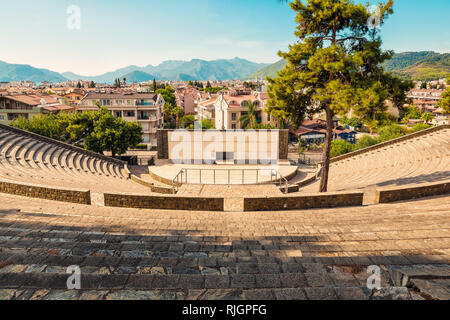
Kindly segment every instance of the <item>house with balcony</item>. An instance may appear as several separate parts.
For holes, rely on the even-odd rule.
[[[27,119],[31,119],[42,114],[57,114],[61,112],[69,113],[74,111],[74,108],[61,103],[60,99],[53,96],[47,96],[32,94],[10,94],[8,95],[0,95],[0,124],[8,124],[12,121],[16,120],[20,117]]]
[[[243,115],[248,114],[247,102],[255,103],[257,107],[256,122],[259,124],[276,126],[276,122],[267,111],[267,98],[264,94],[257,92],[249,93],[230,90],[230,91],[219,96],[214,104],[215,110],[215,126],[217,129],[232,130],[242,129],[241,127],[240,120]]]
[[[143,142],[150,147],[157,147],[156,131],[164,127],[164,118],[163,109],[165,102],[161,95],[150,93],[98,93],[94,92],[88,94],[82,99],[77,107],[78,112],[97,110],[96,102],[107,109],[116,117],[127,121],[140,123],[143,129]]]

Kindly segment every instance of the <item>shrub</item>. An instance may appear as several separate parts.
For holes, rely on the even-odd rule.
[[[380,142],[382,142],[392,140],[405,135],[408,134],[408,130],[405,128],[401,126],[396,124],[391,124],[393,125],[384,126],[377,129],[379,136]]]
[[[418,123],[416,124],[410,129],[409,133],[413,133],[425,130],[430,128],[432,126],[427,124],[422,123]]]
[[[348,153],[353,151],[353,145],[349,143],[344,140],[334,140],[336,141],[332,141],[330,153],[330,157],[332,158]]]
[[[138,144],[136,147],[136,149],[141,150],[147,150],[148,148],[149,147],[145,144]]]
[[[380,142],[379,139],[369,136],[365,136],[360,139],[357,142],[354,146],[354,150],[358,150],[370,147],[371,146],[378,144]]]

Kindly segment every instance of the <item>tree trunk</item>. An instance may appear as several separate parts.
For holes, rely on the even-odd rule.
[[[330,162],[330,155],[331,143],[333,139],[333,113],[328,105],[325,109],[326,113],[326,119],[327,133],[325,142],[324,146],[323,157],[323,165],[321,175],[321,179],[320,188],[319,192],[328,192],[328,181]]]

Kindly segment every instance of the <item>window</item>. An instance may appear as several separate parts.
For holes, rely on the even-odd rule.
[[[131,100],[127,100],[127,105],[131,105]]]
[[[236,130],[237,128],[236,124],[232,124],[232,130]]]
[[[0,115],[0,121],[4,121],[5,120],[5,116],[4,115]]]
[[[135,112],[133,111],[127,111],[126,113],[126,117],[135,117]]]
[[[115,114],[116,119],[117,118],[121,118],[122,116],[122,112],[120,111],[116,111]]]
[[[123,101],[124,100],[119,100],[117,101],[119,105],[122,105]]]
[[[232,121],[236,121],[237,117],[236,118],[236,113],[232,113]]]
[[[270,122],[271,120],[271,116],[269,112],[267,115],[267,121]]]

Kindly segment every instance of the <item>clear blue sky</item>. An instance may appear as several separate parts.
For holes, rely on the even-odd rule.
[[[168,59],[187,60],[194,58],[210,60],[214,59],[239,57],[253,61],[271,63],[278,60],[277,51],[286,49],[288,44],[294,42],[295,15],[288,5],[274,0],[118,0],[24,0],[20,1],[0,0],[0,38],[2,42],[0,60],[12,63],[23,63],[60,72],[69,71],[85,75],[95,75],[129,65],[155,65]],[[395,14],[390,17],[382,32],[385,49],[392,49],[398,52],[407,51],[432,50],[442,52],[450,52],[450,0],[395,0]],[[66,26],[68,5],[78,5],[81,9],[81,30],[69,30]]]

